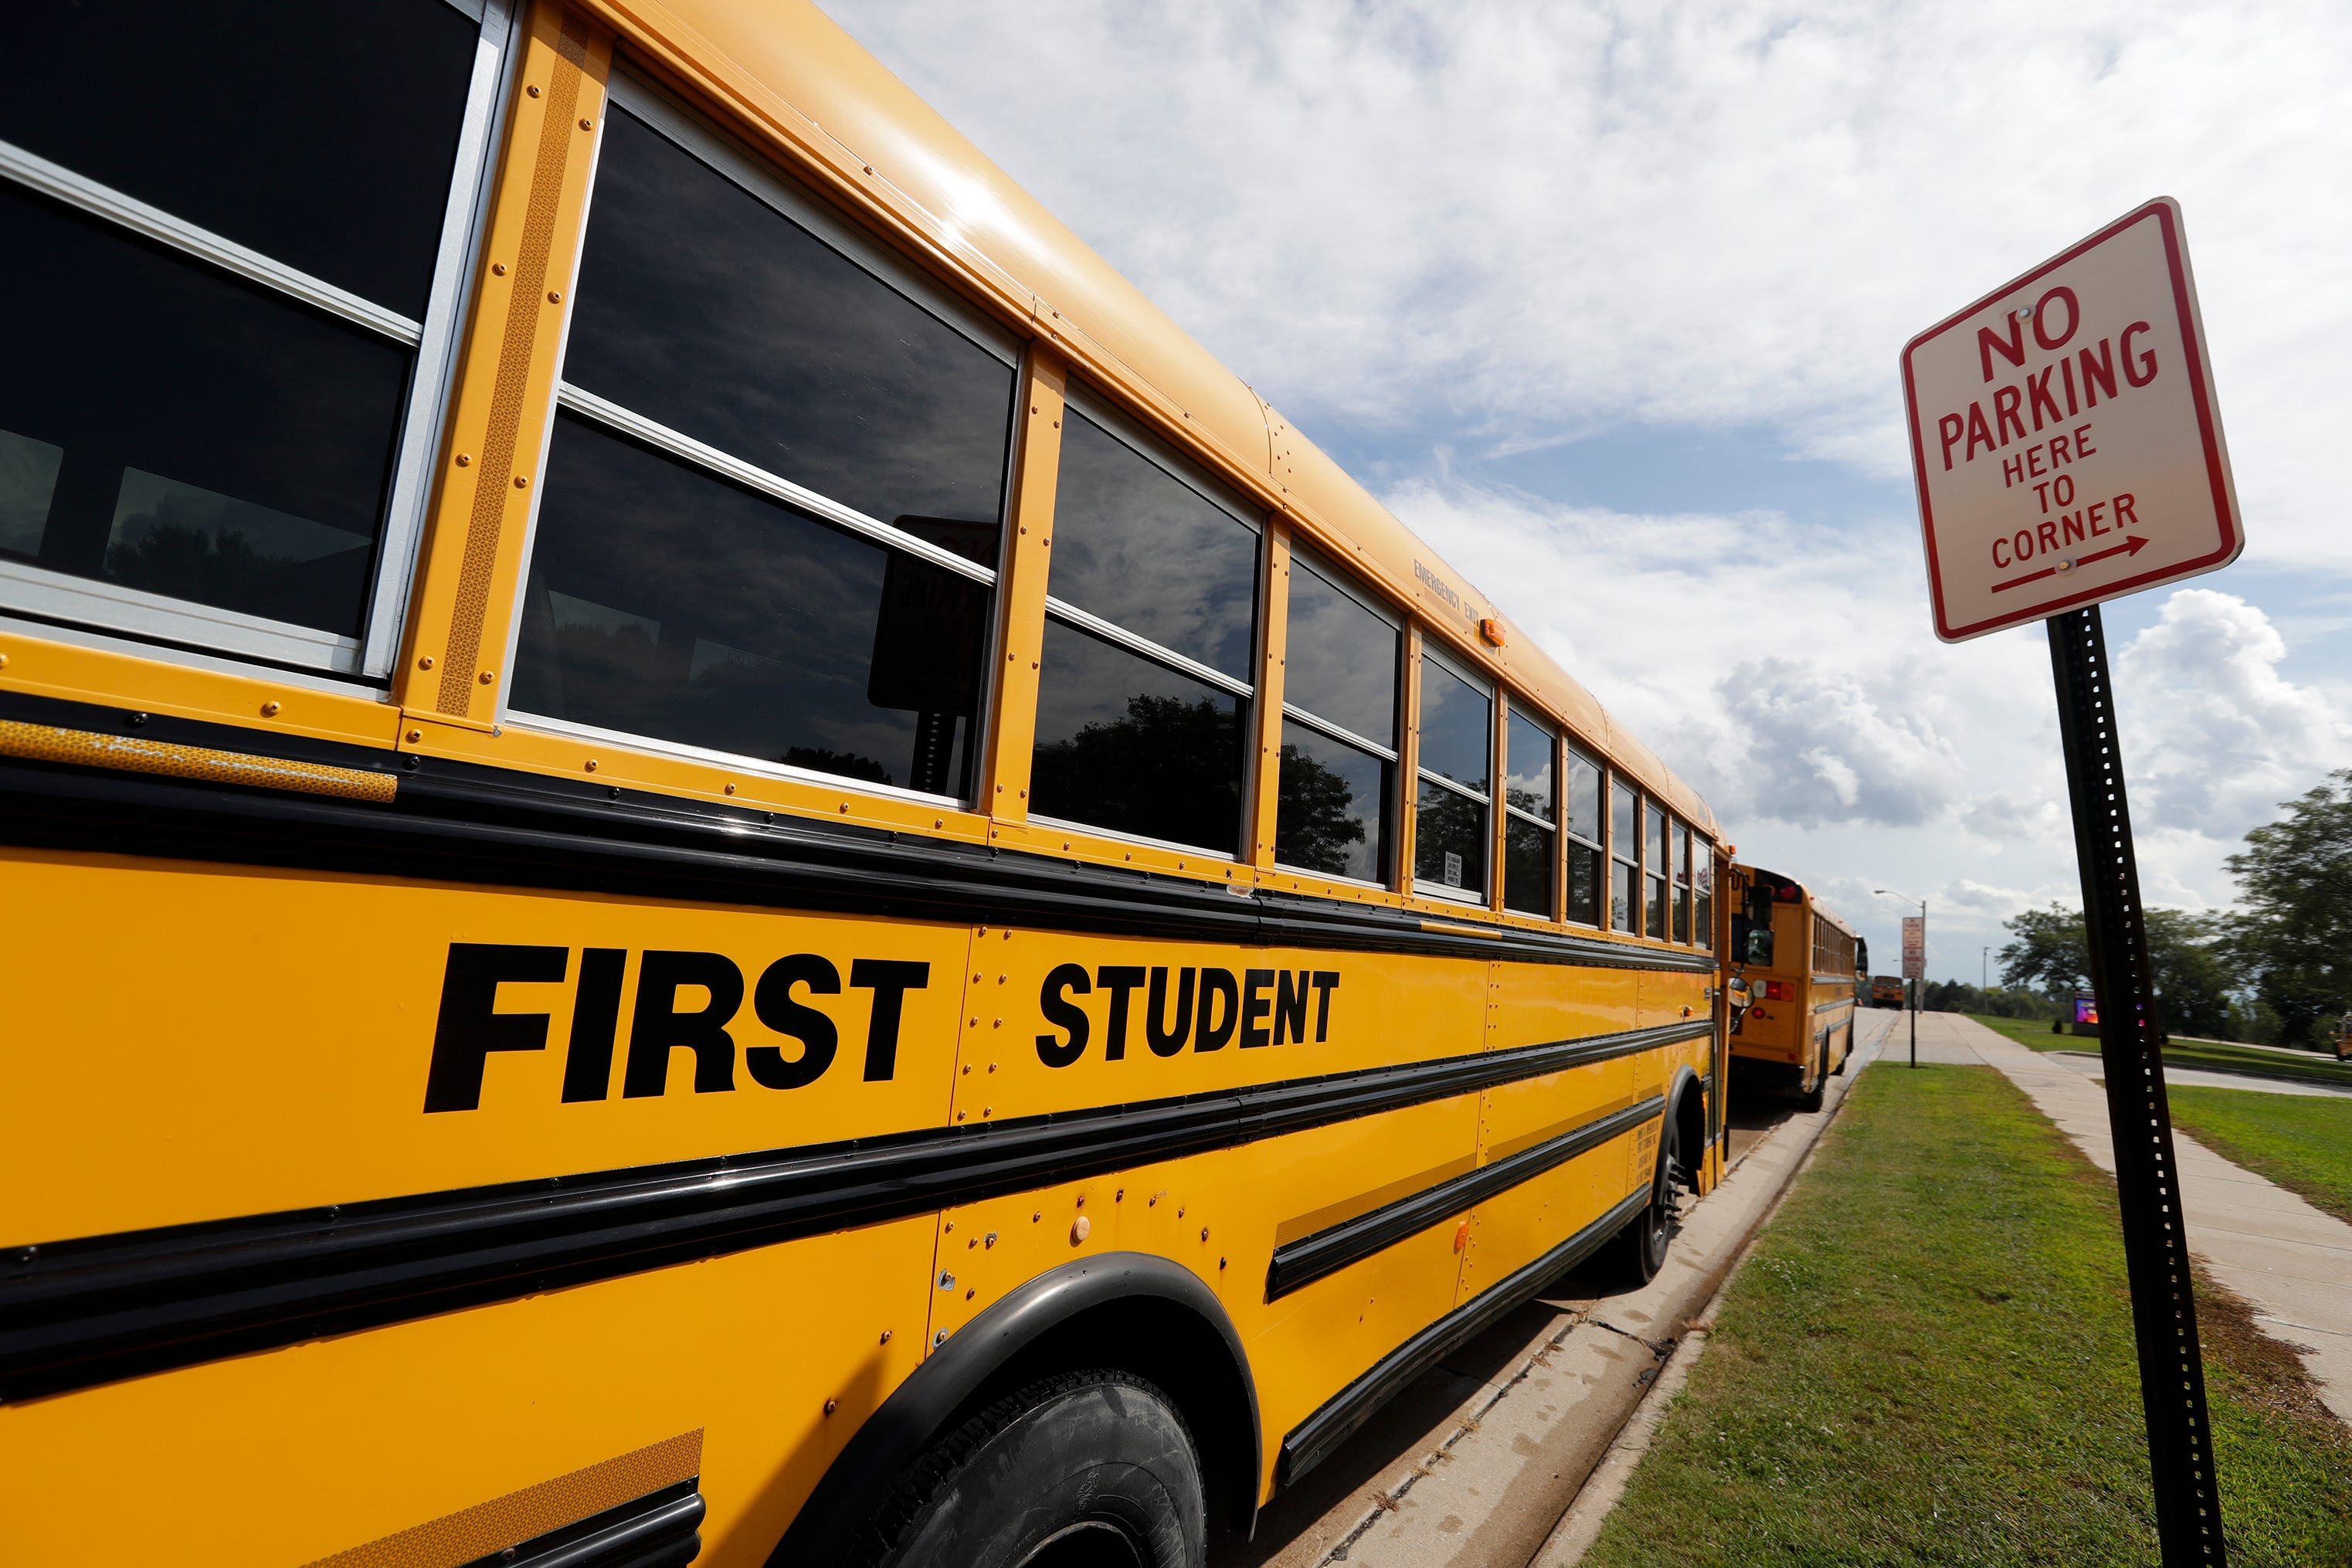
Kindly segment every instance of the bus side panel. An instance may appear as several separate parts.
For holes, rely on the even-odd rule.
[[[708,1568],[757,1568],[828,1463],[922,1356],[934,1225],[928,1215],[0,1407],[0,1506],[11,1563],[154,1563],[235,1566],[309,1563],[683,1435],[699,1431]]]
[[[0,1243],[19,1244],[939,1126],[948,1112],[970,929],[640,900],[124,858],[9,851],[0,861],[0,907],[43,913],[12,927],[5,1084],[16,1123],[0,1144]],[[837,1037],[832,1062],[810,1082],[780,1090],[761,1086],[754,1050],[803,1064],[807,1046],[761,1023],[761,980],[788,958],[801,975],[791,999],[828,1017]],[[671,1022],[711,1005],[710,984],[741,987],[714,1058],[657,1042],[694,1027]],[[859,961],[899,964],[901,1015],[887,1062],[875,1060],[877,990],[855,984]],[[630,1092],[631,1044],[643,1033],[662,1067],[649,1092]],[[583,1079],[600,1098],[566,1100],[577,1051],[611,1057]],[[662,995],[639,1001],[649,952],[667,974]],[[134,1160],[91,1162],[92,1150],[145,1150]],[[436,1080],[445,1109],[426,1109]]]

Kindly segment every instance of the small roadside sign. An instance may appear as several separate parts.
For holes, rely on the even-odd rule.
[[[1902,974],[1906,981],[1925,979],[1925,921],[1923,917],[1908,916],[1902,919]]]
[[[2244,543],[2177,202],[2159,196],[1913,339],[1902,352],[1902,364],[1936,635],[1953,643],[2223,567],[2237,557]]]

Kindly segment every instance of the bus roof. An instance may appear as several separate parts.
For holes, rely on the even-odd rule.
[[[1054,346],[1297,525],[1308,540],[1417,613],[1455,655],[1489,669],[1609,753],[1611,761],[1706,834],[1720,832],[1708,805],[1479,592],[1131,284],[808,0],[588,0],[652,53],[644,63],[702,91],[798,153],[839,203],[860,213],[1020,328]],[[1490,648],[1477,634],[1482,617],[1502,623],[1505,646]]]
[[[1748,873],[1751,877],[1778,885],[1784,884],[1797,889],[1816,917],[1847,936],[1859,938],[1856,930],[1834,911],[1810,887],[1796,879],[1746,862],[1735,862],[1736,868]]]

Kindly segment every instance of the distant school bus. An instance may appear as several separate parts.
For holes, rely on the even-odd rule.
[[[1874,1007],[1903,1008],[1906,1005],[1906,983],[1900,976],[1878,975],[1870,980],[1870,1003]]]
[[[1660,1266],[1675,1194],[1720,1173],[1725,1043],[1714,990],[1721,857],[1707,806],[1393,518],[810,6],[690,0],[377,0],[260,9],[130,0],[38,0],[0,49],[0,231],[19,310],[0,369],[0,895],[8,912],[0,1258],[0,1558],[29,1563],[1192,1564],[1451,1348],[1605,1247],[1637,1279]]]
[[[1853,1048],[1857,983],[1866,963],[1866,952],[1853,931],[1800,883],[1758,868],[1736,864],[1730,870],[1727,892],[1731,931],[1726,961],[1735,1005],[1730,1043],[1735,1075],[1795,1090],[1810,1109],[1820,1108],[1827,1079],[1842,1071]]]

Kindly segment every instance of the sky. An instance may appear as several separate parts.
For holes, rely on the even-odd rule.
[[[2352,761],[2352,530],[2336,463],[2352,419],[2352,33],[2340,5],[2116,4],[1688,4],[1239,3],[1235,0],[826,0],[827,12],[1467,575],[1707,797],[1743,858],[1812,884],[1894,968],[1901,893],[1928,901],[1930,975],[1975,981],[2008,916],[2079,893],[2044,634],[2031,626],[1951,647],[1932,637],[1896,362],[1912,335],[2155,195],[2180,201],[2249,546],[2226,571],[2105,606],[2143,883],[2150,904],[2205,911],[2234,900],[2223,858],[2286,801]]]

